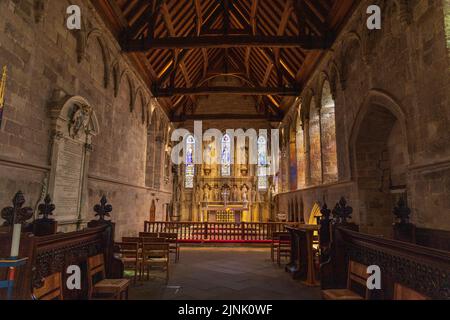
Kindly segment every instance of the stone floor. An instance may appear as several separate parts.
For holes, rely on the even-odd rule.
[[[313,300],[320,299],[320,292],[318,288],[309,288],[304,286],[298,281],[294,281],[282,268],[271,262],[270,257],[270,250],[266,248],[220,247],[182,247],[180,262],[171,264],[169,285],[166,285],[163,279],[164,275],[160,272],[155,271],[150,281],[139,282],[130,289],[130,299],[137,300],[252,300]]]

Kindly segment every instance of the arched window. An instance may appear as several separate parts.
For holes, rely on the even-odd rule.
[[[231,140],[229,135],[225,134],[223,138],[221,144],[222,142],[221,149],[222,147],[221,158],[221,172],[222,176],[230,176],[231,174]]]
[[[310,172],[311,176],[310,179],[311,185],[318,185],[322,184],[322,167],[321,132],[320,110],[315,103],[315,98],[312,98],[310,109],[309,126],[309,135],[310,141],[309,145],[310,163]]]
[[[194,187],[195,165],[194,159],[195,155],[195,138],[191,135],[187,137],[186,144],[186,152],[185,167],[186,165],[185,172],[185,188],[187,188],[191,189]]]
[[[338,180],[337,156],[336,133],[335,110],[335,103],[331,91],[330,85],[328,81],[325,81],[323,87],[321,112],[320,116],[321,122],[321,138],[322,152],[323,174],[323,182],[327,184]]]
[[[268,169],[267,154],[267,140],[264,136],[260,136],[258,140],[258,174],[258,189],[261,190],[267,190],[268,186],[268,180],[267,173]]]

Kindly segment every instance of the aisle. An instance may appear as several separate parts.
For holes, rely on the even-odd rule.
[[[284,270],[271,262],[269,249],[263,248],[219,247],[210,247],[206,248],[198,247],[182,248],[181,261],[177,264],[172,264],[170,280],[167,286],[161,278],[157,278],[159,274],[155,272],[155,278],[148,282],[141,283],[131,289],[130,299],[150,300],[157,299],[186,299],[201,300],[218,299],[222,300],[245,299],[249,300],[254,299],[270,300],[291,299],[299,300],[308,299],[320,299],[320,290],[316,288],[310,288],[303,286],[297,281],[292,280]]]

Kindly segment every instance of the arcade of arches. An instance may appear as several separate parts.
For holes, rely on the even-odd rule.
[[[112,205],[116,239],[143,231],[144,221],[235,222],[309,222],[317,207],[326,203],[332,208],[343,196],[353,208],[352,220],[365,233],[392,238],[393,210],[400,198],[406,199],[411,212],[410,221],[419,228],[443,232],[450,231],[450,14],[447,0],[425,1],[352,1],[229,0],[224,7],[220,1],[147,1],[103,0],[74,0],[82,9],[82,31],[68,30],[63,22],[69,1],[0,0],[0,67],[7,66],[0,134],[0,208],[7,207],[18,189],[26,195],[26,204],[38,214],[37,207],[49,193],[57,208],[53,215],[61,232],[81,229],[92,217],[92,208],[104,194]],[[198,140],[186,138],[187,154],[182,165],[173,165],[172,152],[176,144],[171,138],[176,129],[185,129],[194,134],[194,121],[202,121],[203,131],[214,129],[222,133],[221,141],[205,140],[199,150]],[[230,154],[235,138],[225,134],[228,129],[256,130],[259,139],[255,143],[259,162],[250,165],[250,143]],[[382,6],[382,30],[368,30],[366,9],[370,3]],[[273,154],[273,139],[259,133],[279,129],[279,154]],[[203,164],[197,164],[191,159],[200,151],[203,155]],[[153,12],[154,22],[149,24],[144,14]],[[282,37],[283,43],[274,43],[271,37]],[[328,44],[327,33],[335,35]],[[300,14],[302,9],[306,5],[306,17]]]

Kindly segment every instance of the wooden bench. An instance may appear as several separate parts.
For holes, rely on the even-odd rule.
[[[107,279],[105,270],[104,255],[99,253],[98,255],[88,258],[88,277],[89,295],[89,299],[105,299],[124,300],[128,300],[128,291],[130,283],[130,280],[122,278],[123,279]]]
[[[367,286],[368,273],[367,272],[367,266],[361,264],[350,260],[348,268],[348,272],[347,289],[334,289],[322,290],[322,295],[323,299],[328,300],[365,300],[369,299],[370,291]],[[363,296],[355,291],[355,286],[359,286],[365,294]]]
[[[352,294],[356,293],[366,299],[401,300],[418,300],[429,299],[446,300],[450,299],[449,282],[442,279],[450,279],[450,252],[419,246],[411,243],[398,241],[366,234],[349,229],[347,224],[331,224],[331,242],[321,244],[321,261],[320,274],[322,290],[324,290],[324,298],[339,298],[335,291],[328,291],[338,288],[348,287],[349,279],[347,269],[350,260],[361,265],[377,265],[381,270],[381,290],[371,290],[369,298],[366,293],[357,292],[352,288],[353,293],[347,292],[349,297],[360,299]],[[362,284],[366,275],[362,276],[362,269],[359,273],[354,265],[349,267],[351,273],[358,273]]]
[[[429,300],[429,298],[422,294],[398,283],[394,283],[394,300],[417,300],[415,301],[424,300]]]
[[[40,289],[46,290],[46,280],[55,283],[55,274],[61,274],[62,290],[61,296],[66,300],[84,300],[89,298],[86,269],[89,258],[100,254],[104,255],[106,277],[114,279],[123,277],[123,263],[114,257],[114,238],[115,224],[104,217],[113,209],[107,203],[106,198],[102,198],[101,204],[97,206],[99,219],[89,222],[87,228],[81,231],[43,236],[36,236],[27,231],[27,224],[23,221],[19,256],[28,258],[27,263],[17,271],[15,286],[13,296],[15,300],[31,300],[34,293],[42,294]],[[68,277],[67,268],[72,265],[79,266],[82,271],[82,277],[81,290],[71,290],[65,285]],[[11,233],[9,227],[0,228],[0,256],[9,257],[11,246]],[[5,293],[1,289],[0,300],[5,298]],[[0,269],[0,279],[5,277],[4,271]]]
[[[35,288],[33,291],[33,300],[63,300],[63,294],[62,273],[58,272],[45,278],[43,282],[45,282],[41,288]]]

